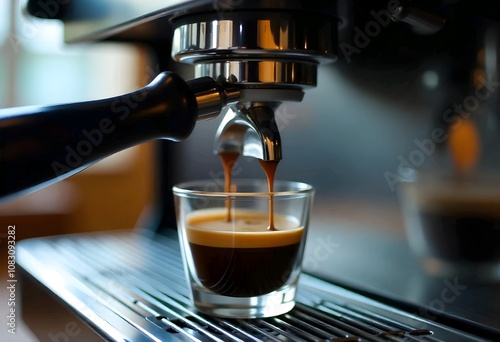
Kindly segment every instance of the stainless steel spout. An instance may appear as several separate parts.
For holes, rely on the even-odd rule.
[[[225,152],[233,152],[267,161],[277,161],[282,159],[281,139],[275,119],[274,112],[279,103],[262,103],[254,102],[246,106],[241,103],[226,106],[222,113],[225,115],[216,134],[215,140],[214,153],[219,154]]]

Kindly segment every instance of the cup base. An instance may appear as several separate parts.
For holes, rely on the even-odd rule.
[[[210,315],[227,318],[242,318],[240,319],[271,317],[280,315],[289,312],[295,305],[295,301],[296,285],[288,285],[278,290],[268,294],[252,297],[232,297],[220,295],[195,286],[192,289],[192,301],[195,307],[198,312]]]

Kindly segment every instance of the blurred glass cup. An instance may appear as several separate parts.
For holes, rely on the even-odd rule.
[[[407,234],[410,246],[417,256],[421,259],[424,270],[431,275],[440,277],[457,276],[465,277],[472,281],[500,281],[500,176],[490,174],[479,174],[458,180],[448,175],[433,174],[421,175],[413,182],[403,183],[400,189],[400,195]]]
[[[250,318],[276,316],[290,311],[295,306],[295,295],[297,288],[313,196],[313,188],[309,185],[297,182],[275,181],[273,194],[275,231],[269,229],[269,207],[270,196],[267,182],[262,180],[236,180],[232,182],[234,192],[224,193],[222,184],[216,184],[213,180],[182,183],[173,188],[175,199],[179,235],[184,266],[190,288],[192,304],[198,311],[217,316],[235,318]]]

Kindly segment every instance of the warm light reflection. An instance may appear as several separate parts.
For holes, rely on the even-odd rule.
[[[262,82],[274,82],[281,77],[280,71],[276,66],[277,62],[271,61],[260,61],[258,70],[259,74],[259,81]]]
[[[473,170],[478,161],[480,150],[480,137],[475,123],[469,119],[462,119],[456,126],[451,129],[448,142],[452,157],[455,169],[460,176],[468,173]]]
[[[290,48],[289,43],[289,37],[290,33],[289,32],[289,28],[288,24],[280,27],[279,47],[280,50],[286,50]]]
[[[269,20],[259,20],[258,23],[257,42],[259,47],[263,49],[278,49],[278,47],[273,36],[271,28],[271,21]]]

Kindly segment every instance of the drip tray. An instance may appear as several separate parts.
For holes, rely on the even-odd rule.
[[[329,341],[487,341],[487,339],[467,333],[456,328],[443,325],[386,305],[356,293],[305,274],[301,276],[296,307],[287,314],[272,318],[244,320],[221,319],[199,314],[190,307],[183,267],[175,231],[169,236],[157,236],[146,238],[135,233],[89,234],[27,240],[19,243],[17,251],[18,263],[31,279],[40,284],[93,329],[102,339],[113,341]]]

